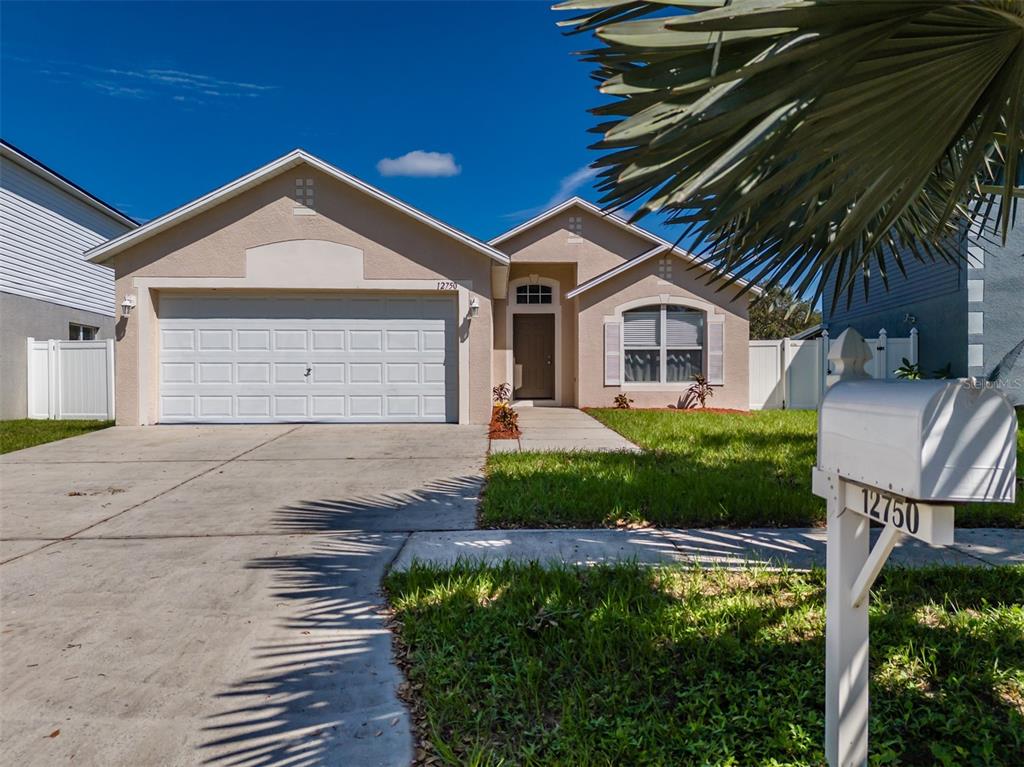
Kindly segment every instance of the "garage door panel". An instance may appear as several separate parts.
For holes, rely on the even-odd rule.
[[[291,420],[366,421],[443,421],[456,419],[458,394],[455,304],[451,297],[231,298],[161,297],[160,420],[229,422]]]
[[[273,413],[275,417],[288,419],[293,418],[300,418],[308,416],[308,397],[304,395],[277,395],[273,397],[274,412]],[[266,409],[269,413],[269,403],[270,397],[262,398],[267,402]]]
[[[313,363],[312,368],[312,384],[316,385],[321,384],[327,384],[329,385],[345,383],[345,365],[342,363]]]
[[[415,384],[420,383],[419,378],[419,364],[412,362],[405,363],[386,363],[385,367],[386,375],[386,382],[389,384]]]
[[[233,341],[234,332],[229,329],[202,329],[198,331],[198,350],[202,352],[222,352],[234,350]]]
[[[346,349],[345,338],[345,331],[341,330],[311,330],[313,351],[342,351]]]
[[[237,362],[235,367],[236,373],[236,379],[239,384],[269,384],[271,380],[270,372],[271,368],[270,364],[265,362]]]
[[[355,418],[364,417],[371,417],[380,418],[383,414],[383,397],[378,395],[356,395],[349,397],[350,415]]]
[[[275,363],[273,368],[274,376],[274,382],[280,384],[304,384],[306,377],[306,364],[302,362],[287,362],[283,363]]]
[[[161,337],[161,343],[162,349],[169,350],[191,351],[195,349],[195,334],[192,330],[178,329],[162,330]]]
[[[311,415],[315,418],[321,419],[326,418],[342,418],[346,415],[345,410],[345,397],[339,396],[319,396],[315,395],[311,397],[313,409]]]
[[[349,348],[353,351],[383,351],[382,335],[382,331],[375,329],[354,329],[349,332]]]

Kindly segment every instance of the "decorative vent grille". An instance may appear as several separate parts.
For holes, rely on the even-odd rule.
[[[296,204],[310,209],[314,209],[314,180],[311,178],[300,179],[295,179],[295,192],[294,199]]]

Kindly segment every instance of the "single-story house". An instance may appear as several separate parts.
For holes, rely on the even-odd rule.
[[[0,140],[0,419],[18,419],[27,417],[27,339],[52,340],[92,340],[112,338],[115,330],[114,273],[109,267],[88,262],[84,252],[137,226],[136,221],[9,142]]]
[[[335,422],[488,422],[494,385],[513,383],[515,399],[572,406],[609,406],[622,391],[643,407],[677,406],[697,373],[703,373],[714,387],[714,406],[744,409],[748,406],[748,298],[741,285],[708,284],[708,273],[685,251],[578,198],[563,203],[485,243],[298,149],[249,174],[92,250],[90,260],[115,268],[117,301],[124,315],[117,342],[117,422],[122,423],[322,421]]]

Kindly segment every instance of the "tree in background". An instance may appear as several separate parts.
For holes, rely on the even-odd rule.
[[[799,300],[788,290],[774,286],[757,300],[751,304],[749,313],[750,329],[750,339],[755,340],[778,339],[789,337],[821,323],[822,319],[821,313],[813,310],[813,305],[808,302]]]
[[[784,287],[816,304],[830,276],[835,276],[832,300],[889,279],[905,267],[901,244],[909,247],[913,258],[954,261],[964,256],[948,244],[962,217],[979,215],[1005,237],[1017,199],[1024,193],[1024,0],[571,0],[555,7],[583,14],[560,23],[577,32],[594,31],[602,46],[581,55],[595,64],[600,90],[615,100],[593,110],[602,120],[597,126],[602,203],[611,210],[639,204],[633,221],[651,212],[663,212],[685,237],[701,243],[700,254],[713,269],[764,287]]]

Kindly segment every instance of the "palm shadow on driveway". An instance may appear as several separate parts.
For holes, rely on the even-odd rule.
[[[204,763],[223,765],[407,765],[414,753],[408,714],[395,693],[402,677],[392,662],[391,635],[386,626],[386,605],[379,583],[411,531],[472,528],[481,484],[480,476],[462,476],[435,481],[418,490],[349,499],[303,501],[280,509],[273,524],[284,534],[281,554],[249,561],[247,568],[271,573],[270,595],[281,615],[269,636],[253,636],[254,658],[239,658],[241,680],[216,695],[225,708],[210,718],[202,747]]]

